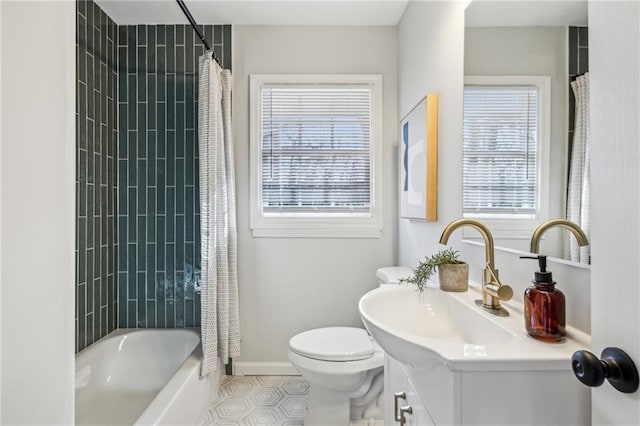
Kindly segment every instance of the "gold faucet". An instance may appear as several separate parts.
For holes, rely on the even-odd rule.
[[[468,226],[477,230],[483,237],[485,244],[486,267],[483,269],[482,300],[476,300],[477,304],[492,313],[501,316],[509,316],[508,312],[501,306],[500,300],[507,301],[513,297],[513,289],[507,285],[503,285],[498,278],[498,271],[495,267],[494,260],[494,242],[490,230],[482,223],[474,219],[466,218],[462,218],[453,221],[445,227],[440,238],[440,244],[446,244],[452,232],[461,227]]]
[[[565,219],[560,218],[549,220],[539,225],[533,232],[530,245],[530,253],[539,253],[539,243],[543,234],[547,229],[558,226],[558,227],[562,227],[572,232],[576,239],[579,246],[585,246],[589,244],[588,239],[583,230],[575,223]]]

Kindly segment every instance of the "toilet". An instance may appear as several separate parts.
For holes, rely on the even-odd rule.
[[[353,327],[328,327],[305,331],[292,337],[289,342],[288,357],[293,366],[310,384],[306,415],[304,421],[305,426],[322,425],[348,426],[351,420],[368,419],[383,419],[383,375],[384,353],[365,329]],[[376,274],[379,285],[396,284],[400,278],[411,276],[411,268],[401,267],[379,268]]]

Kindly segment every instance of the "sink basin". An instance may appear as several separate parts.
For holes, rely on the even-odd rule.
[[[433,362],[444,362],[450,370],[472,370],[495,369],[499,362],[500,370],[519,369],[567,369],[569,360],[573,351],[590,346],[589,336],[569,327],[567,339],[563,343],[551,344],[537,341],[526,334],[522,312],[522,306],[515,303],[504,304],[510,313],[509,317],[494,316],[477,307],[473,300],[481,298],[478,289],[472,287],[469,292],[459,293],[444,292],[432,286],[427,287],[424,292],[418,292],[414,285],[391,285],[370,291],[361,298],[359,305],[360,314],[366,328],[385,351],[394,358],[410,366],[425,366]]]

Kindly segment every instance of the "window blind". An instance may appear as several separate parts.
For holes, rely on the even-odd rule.
[[[463,213],[476,213],[502,215],[532,215],[536,213],[537,156],[538,152],[538,90],[536,86],[465,86],[464,94],[463,145]]]
[[[369,213],[371,206],[371,109],[372,88],[367,85],[273,85],[262,86],[262,207],[264,213],[350,213]]]

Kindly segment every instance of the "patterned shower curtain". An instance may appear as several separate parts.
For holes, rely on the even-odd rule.
[[[240,355],[240,336],[237,273],[237,242],[233,146],[231,130],[231,89],[232,79],[230,71],[222,69],[212,58],[210,52],[199,57],[199,110],[198,115],[199,165],[201,236],[201,328],[203,355],[201,378],[217,369],[219,357],[226,364],[229,358]]]
[[[590,159],[589,126],[589,73],[585,74],[576,78],[571,84],[575,97],[575,116],[574,137],[572,149],[567,199],[567,219],[577,224],[582,228],[586,235],[590,240]],[[573,261],[588,264],[590,259],[590,246],[580,247],[571,233],[565,231],[564,242],[564,258]]]

